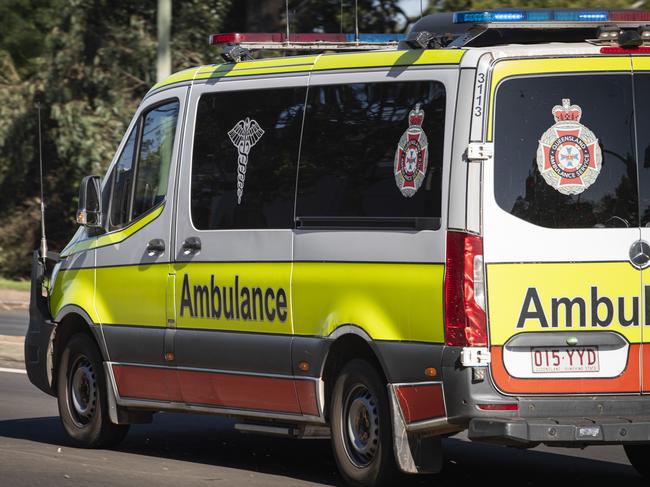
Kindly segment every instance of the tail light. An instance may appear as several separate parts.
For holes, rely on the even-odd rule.
[[[487,346],[487,330],[485,306],[485,283],[483,265],[483,246],[481,237],[461,232],[449,231],[447,237],[445,278],[444,285],[445,309],[445,332],[447,345],[454,346]]]

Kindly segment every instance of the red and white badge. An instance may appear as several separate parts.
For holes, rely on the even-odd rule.
[[[580,106],[571,104],[569,99],[562,99],[562,105],[556,105],[552,110],[556,123],[541,136],[537,152],[537,163],[540,173],[548,184],[561,193],[568,195],[580,194],[595,182],[600,172],[602,165],[602,154],[596,137],[593,132],[580,123],[582,112]]]
[[[395,180],[398,188],[405,197],[412,197],[418,190],[424,180],[428,162],[428,143],[427,138],[421,126],[424,118],[424,112],[421,108],[421,104],[417,103],[415,107],[409,114],[409,128],[402,134],[395,153],[394,162],[394,168]]]

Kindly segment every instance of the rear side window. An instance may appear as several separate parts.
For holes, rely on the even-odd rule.
[[[494,129],[495,154],[494,165],[494,195],[500,207],[513,215],[536,225],[551,228],[574,228],[638,226],[638,193],[637,188],[632,81],[630,74],[589,74],[520,78],[504,81],[497,90]]]
[[[284,88],[278,89],[212,93],[202,95],[198,102],[191,172],[191,215],[194,226],[199,230],[234,229],[293,228],[293,218],[297,159],[306,92],[306,88]]]
[[[637,126],[636,131],[638,143],[639,174],[640,202],[640,225],[644,227],[650,227],[650,118],[648,115],[650,112],[650,73],[637,72],[634,76],[635,82],[635,100],[637,111]]]
[[[298,224],[302,226],[405,227],[438,228],[440,223],[441,201],[441,184],[446,100],[444,84],[434,81],[362,83],[310,87],[301,150],[296,209]]]

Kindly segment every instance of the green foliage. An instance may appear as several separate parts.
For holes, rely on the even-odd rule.
[[[291,11],[290,15],[292,31],[299,32],[321,31],[326,32],[355,32],[355,0],[291,0],[290,5]],[[395,32],[407,25],[408,18],[400,7],[397,0],[358,0],[356,5],[358,13],[358,23],[360,32],[380,33],[385,32]]]
[[[28,275],[31,251],[38,246],[39,236],[37,111],[35,105],[35,92],[42,91],[43,150],[46,178],[46,223],[51,249],[61,249],[75,230],[74,218],[79,181],[84,175],[104,172],[141,98],[155,82],[156,28],[156,1],[104,0],[5,0],[0,9],[0,167],[0,274],[15,277]],[[211,61],[217,53],[206,44],[207,34],[218,30],[230,1],[175,0],[173,4],[174,17],[172,46],[174,70]]]

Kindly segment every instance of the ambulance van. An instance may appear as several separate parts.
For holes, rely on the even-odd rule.
[[[398,473],[438,472],[442,466],[441,438],[466,430],[470,440],[520,447],[623,445],[633,466],[647,476],[650,462],[650,312],[650,12],[593,10],[509,10],[459,13],[422,18],[399,44],[374,45],[354,35],[229,34],[212,37],[230,61],[185,70],[154,86],[144,97],[104,177],[86,177],[80,185],[79,231],[60,254],[34,253],[32,297],[24,357],[31,382],[57,399],[65,432],[81,446],[106,448],[122,440],[131,424],[147,422],[159,411],[218,414],[235,418],[238,431],[301,438],[330,437],[339,471],[349,485],[384,485]],[[323,50],[320,54],[249,60],[253,48]]]

